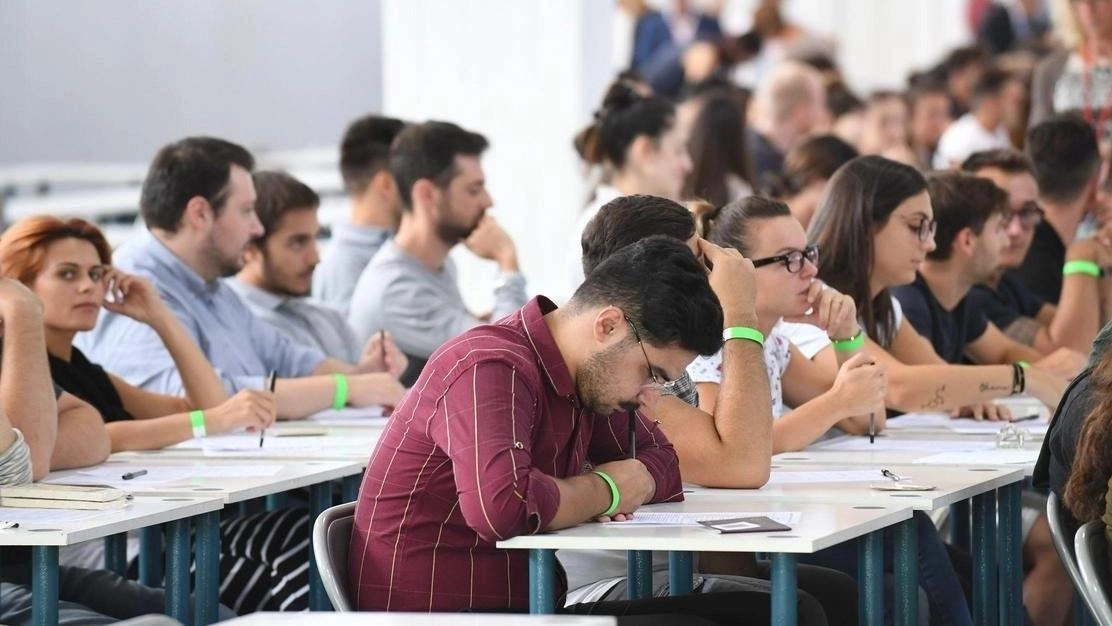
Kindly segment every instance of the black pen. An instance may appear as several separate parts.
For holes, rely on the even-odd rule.
[[[1010,420],[1012,423],[1019,422],[1029,421],[1037,419],[1041,416],[1037,414],[1032,414],[1024,416],[1015,418]]]
[[[137,478],[148,474],[148,471],[144,469],[134,471],[125,473],[121,477],[122,480],[129,480]]]
[[[268,379],[268,390],[273,394],[275,390],[276,382],[276,371],[271,369]],[[259,449],[263,447],[265,432],[265,428],[260,429]]]
[[[630,459],[636,458],[636,432],[637,422],[636,411],[630,410],[628,412],[629,420],[628,425],[629,433],[628,431],[629,447],[628,451]]]
[[[869,415],[869,433],[870,444],[875,444],[875,413],[871,412]]]

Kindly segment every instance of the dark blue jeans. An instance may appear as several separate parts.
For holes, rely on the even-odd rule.
[[[918,541],[919,586],[925,591],[930,607],[930,626],[972,626],[971,613],[956,572],[951,562],[945,546],[929,516],[919,511],[915,511]],[[856,542],[847,542],[811,555],[801,555],[800,561],[839,570],[856,578],[858,553]],[[892,532],[890,528],[884,532],[885,590],[885,622],[892,624],[892,578],[894,553]]]

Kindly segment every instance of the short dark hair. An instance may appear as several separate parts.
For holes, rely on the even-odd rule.
[[[619,249],[599,265],[576,291],[568,305],[573,310],[596,306],[616,306],[622,309],[635,325],[644,340],[656,346],[678,346],[705,356],[715,354],[722,346],[723,316],[719,300],[711,288],[704,266],[684,243],[663,235],[655,235]]]
[[[999,96],[1007,82],[1013,79],[1013,75],[1008,72],[998,68],[990,67],[980,74],[975,82],[972,89],[971,98],[974,103],[978,102],[983,98],[989,96]]]
[[[389,149],[397,135],[404,128],[405,123],[398,119],[372,114],[355,119],[347,128],[341,141],[340,152],[340,170],[347,193],[353,195],[362,194],[377,174],[388,167]]]
[[[951,95],[945,80],[936,74],[928,73],[909,78],[909,88],[907,92],[907,96],[909,104],[912,110],[916,107],[920,100],[932,96],[940,96],[951,100]]]
[[[1003,148],[976,152],[972,154],[963,161],[960,170],[975,174],[984,169],[997,169],[1010,174],[1016,174],[1025,173],[1034,175],[1034,170],[1030,160],[1026,155],[1019,151],[1011,148]]]
[[[479,157],[488,147],[489,143],[483,135],[466,130],[453,123],[440,121],[429,121],[424,123],[407,126],[397,136],[390,150],[389,165],[395,180],[404,209],[408,211],[412,209],[412,190],[417,180],[428,179],[439,187],[445,188],[457,174],[455,159],[459,155]]]
[[[1040,196],[1055,202],[1070,202],[1080,197],[1093,179],[1099,174],[1100,160],[1099,150],[1093,129],[1086,121],[1076,114],[1058,114],[1036,125],[1028,131],[1026,149],[1033,166]]]
[[[583,274],[588,275],[606,259],[618,250],[652,235],[663,235],[685,242],[695,234],[695,224],[691,212],[681,205],[669,199],[647,195],[621,196],[601,207],[584,229],[581,239]]]
[[[959,47],[950,51],[940,65],[947,77],[955,72],[974,64],[984,63],[988,60],[989,56],[985,49],[977,45]]]
[[[927,178],[927,187],[937,225],[935,237],[936,248],[927,254],[929,260],[943,261],[952,257],[954,239],[961,230],[969,228],[977,235],[981,234],[988,219],[995,213],[1001,213],[1006,210],[1008,199],[1007,193],[991,181],[965,172],[948,171],[929,174]]]
[[[264,171],[255,173],[253,177],[257,198],[255,209],[259,220],[264,228],[264,233],[255,240],[256,245],[261,245],[277,229],[282,217],[293,210],[316,209],[320,203],[320,198],[314,190],[289,174],[279,171]]]
[[[864,102],[855,94],[850,89],[842,80],[837,80],[826,83],[826,106],[833,118],[837,119],[847,114],[864,110],[865,106]]]
[[[216,214],[220,213],[227,198],[231,167],[237,165],[250,172],[254,167],[254,159],[248,150],[239,145],[222,139],[210,137],[189,137],[162,147],[152,161],[142,187],[140,203],[140,213],[147,225],[171,232],[177,232],[186,206],[192,198],[199,196],[208,201]]]
[[[773,197],[784,198],[797,194],[813,182],[829,180],[840,167],[860,155],[855,147],[835,135],[815,135],[794,146],[785,157],[780,176],[770,175],[767,179],[763,193]]]

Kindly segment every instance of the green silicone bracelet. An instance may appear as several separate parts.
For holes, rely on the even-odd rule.
[[[337,411],[342,409],[347,405],[348,391],[348,382],[347,377],[343,374],[332,374],[335,381],[335,393],[332,408]]]
[[[834,350],[838,352],[850,352],[860,349],[864,344],[864,334],[860,329],[857,335],[849,339],[831,339],[831,343]]]
[[[606,472],[595,470],[591,472],[600,477],[609,487],[611,494],[611,502],[609,507],[599,515],[608,517],[614,514],[618,509],[620,502],[620,493],[616,484],[612,478]]]
[[[194,438],[198,438],[205,437],[207,434],[204,417],[204,412],[201,410],[195,410],[188,413]]]
[[[1015,363],[1024,369],[1028,369],[1030,367],[1030,363],[1024,360],[1020,360]]]
[[[758,330],[750,327],[738,326],[725,328],[722,336],[724,342],[733,339],[744,339],[754,342],[763,347],[765,338],[763,334]]]
[[[1103,274],[1103,272],[1098,264],[1094,262],[1085,260],[1075,260],[1064,263],[1062,272],[1064,276],[1076,274],[1084,274],[1100,278]]]

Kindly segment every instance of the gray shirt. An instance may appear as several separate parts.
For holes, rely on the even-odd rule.
[[[143,231],[121,246],[114,255],[114,265],[122,270],[149,278],[169,308],[180,320],[214,367],[227,388],[234,391],[246,388],[261,388],[268,372],[274,369],[280,377],[300,377],[310,375],[326,356],[316,348],[298,345],[252,314],[234,291],[220,280],[207,282],[148,231]],[[75,343],[90,359],[134,385],[159,393],[180,395],[183,391],[180,375],[169,352],[153,328],[126,317],[103,310],[94,330],[79,334]]]
[[[250,310],[259,318],[270,324],[298,344],[317,348],[328,356],[350,363],[357,363],[362,349],[343,314],[334,309],[306,298],[286,297],[271,293],[233,277],[224,282],[237,293]]]
[[[394,240],[387,241],[361,275],[354,291],[348,318],[358,340],[363,344],[374,333],[384,329],[391,332],[399,348],[408,355],[426,358],[446,341],[481,323],[466,307],[457,284],[457,272],[451,259],[445,259],[443,270],[430,270],[396,246]],[[492,318],[497,320],[519,309],[526,304],[525,279],[520,273],[503,273],[494,289],[495,300]]]
[[[312,296],[317,300],[333,307],[347,315],[355,286],[362,272],[381,247],[393,235],[391,231],[371,226],[360,226],[345,222],[338,222],[332,225],[332,232],[329,245],[320,263],[315,270],[312,285]]]

